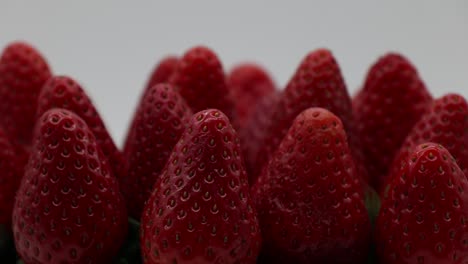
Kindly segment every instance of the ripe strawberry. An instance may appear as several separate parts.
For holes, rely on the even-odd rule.
[[[33,149],[24,176],[17,194],[13,212],[13,232],[18,253],[26,263],[109,263],[116,254],[125,237],[127,228],[127,217],[124,200],[119,191],[117,182],[91,130],[82,119],[72,112],[62,109],[53,109],[45,113],[38,119],[34,133]]]
[[[393,53],[389,53],[382,57],[371,67],[366,78],[363,88],[353,100],[353,104],[358,130],[362,140],[362,146],[365,157],[365,163],[368,169],[372,185],[378,189],[382,187],[382,179],[387,173],[392,161],[410,130],[430,105],[432,98],[413,65],[403,56]]]
[[[126,198],[129,214],[136,219],[140,219],[144,204],[149,197],[153,189],[153,185],[161,172],[171,153],[173,148],[177,142],[192,114],[188,106],[181,96],[173,89],[172,85],[160,83],[154,86],[148,90],[143,100],[135,117],[133,130],[128,134],[133,136],[126,141],[129,143],[126,155],[129,163],[129,169],[126,177],[123,178],[121,186],[123,193]]]
[[[199,112],[192,117],[188,127],[175,147],[145,208],[142,218],[141,247],[145,263],[255,263],[260,245],[260,232],[256,216],[250,196],[246,172],[243,166],[238,139],[226,116],[216,109],[210,109]]]
[[[23,144],[28,145],[31,140],[32,132],[35,120],[35,114],[37,103],[37,98],[43,85],[51,75],[50,70],[45,60],[42,56],[34,47],[22,42],[14,42],[7,46],[4,50],[0,58],[0,123],[8,137]]]
[[[6,135],[4,131],[0,128],[0,200],[0,225],[9,226],[11,222],[11,218],[15,194],[18,188],[22,175],[21,176],[22,171],[20,163],[15,148],[12,143]]]
[[[253,187],[252,194],[256,202],[264,242],[262,253],[268,263],[363,263],[367,257],[370,235],[370,223],[364,203],[364,198],[360,182],[347,140],[343,125],[339,118],[327,110],[320,108],[310,108],[301,113],[294,121],[290,129]]]
[[[456,264],[468,263],[468,183],[466,177],[448,151],[441,146],[433,143],[425,143],[414,148],[411,154],[406,157],[398,171],[392,177],[388,195],[385,195],[377,221],[376,231],[377,251],[381,263],[421,263]]]
[[[156,66],[151,74],[150,78],[148,82],[145,90],[152,89],[150,88],[157,84],[167,82],[171,79],[170,78],[174,72],[177,65],[179,59],[175,56],[167,56],[160,61],[158,65],[156,65]]]
[[[240,127],[244,127],[246,122],[255,109],[258,102],[263,98],[275,92],[275,85],[266,70],[257,64],[243,63],[245,64],[240,64],[233,68],[228,76],[228,80],[227,80],[236,108],[237,116]]]
[[[435,100],[427,111],[415,125],[406,138],[392,165],[391,170],[388,175],[394,175],[401,165],[399,162],[413,150],[417,145],[427,142],[432,142],[440,144],[448,150],[455,158],[459,166],[466,176],[468,173],[468,104],[464,98],[457,94],[448,94],[436,100]],[[388,183],[393,180],[383,178]]]
[[[323,49],[319,49],[308,54],[303,60],[288,84],[272,114],[272,118],[266,129],[269,133],[259,142],[260,150],[252,155],[256,157],[254,170],[249,175],[251,182],[257,177],[287,132],[293,121],[297,115],[306,109],[312,107],[322,107],[329,110],[341,119],[350,138],[350,143],[356,153],[352,154],[358,158],[358,152],[360,149],[355,132],[353,116],[352,114],[351,101],[338,65],[330,51]],[[364,173],[359,163],[360,174]]]
[[[132,123],[130,124],[128,133],[126,137],[126,141],[124,143],[124,148],[123,152],[128,154],[128,147],[131,142],[127,141],[135,136],[129,134],[131,131],[135,131],[135,121],[137,113],[140,111],[139,108],[143,101],[146,96],[147,91],[148,91],[155,85],[161,83],[167,83],[172,75],[178,62],[178,58],[174,56],[169,56],[160,61],[159,63],[155,68],[152,73],[144,91],[139,100],[138,106],[134,114],[132,119]]]
[[[275,92],[260,99],[255,108],[243,127],[240,130],[239,136],[241,141],[242,152],[246,163],[246,167],[248,175],[251,175],[256,169],[257,164],[255,163],[258,157],[257,156],[262,146],[262,140],[271,132],[268,131],[270,123],[273,117],[273,111],[278,103],[280,96],[281,96],[279,92]]]
[[[38,117],[50,109],[55,108],[61,108],[69,110],[75,113],[84,120],[93,133],[105,157],[108,158],[114,176],[121,178],[125,172],[125,164],[122,153],[118,150],[93,104],[80,85],[71,78],[64,76],[54,76],[47,81],[42,90],[39,97],[37,113]]]
[[[171,78],[170,82],[176,86],[179,92],[184,98],[194,112],[210,108],[216,108],[220,110],[229,117],[231,121],[234,121],[235,115],[235,108],[230,90],[227,85],[223,69],[220,61],[215,53],[211,49],[201,46],[189,49],[179,61],[174,73]]]

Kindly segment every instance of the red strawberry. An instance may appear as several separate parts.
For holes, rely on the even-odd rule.
[[[125,238],[127,227],[127,217],[124,200],[119,191],[118,184],[92,132],[83,120],[73,113],[62,109],[52,109],[38,119],[34,133],[34,143],[24,177],[18,190],[13,211],[13,230],[17,250],[24,263],[110,263]]]
[[[365,156],[365,160],[370,176],[372,185],[378,189],[382,187],[382,179],[387,173],[392,161],[410,130],[430,105],[432,98],[413,65],[405,58],[399,54],[389,53],[378,60],[369,71],[363,88],[355,98],[353,103],[359,134],[362,140],[362,146]]]
[[[179,59],[175,56],[167,56],[160,61],[158,65],[156,65],[156,66],[151,74],[150,78],[148,82],[145,90],[148,90],[156,84],[168,82],[170,78],[174,72],[177,65]]]
[[[296,116],[304,110],[311,107],[322,107],[329,110],[341,119],[350,138],[350,143],[356,153],[352,153],[358,158],[359,145],[355,133],[353,116],[352,114],[351,101],[338,65],[330,51],[323,49],[319,49],[308,54],[301,63],[286,88],[281,97],[277,106],[273,111],[272,118],[266,129],[269,133],[259,142],[260,150],[252,155],[256,157],[254,170],[249,175],[252,183],[258,176],[261,170],[286,134]],[[358,163],[360,171],[363,170]]]
[[[275,92],[275,85],[267,72],[260,66],[255,64],[245,63],[238,65],[232,69],[228,77],[228,82],[236,107],[238,121],[240,126],[243,127],[248,119],[255,109],[258,102],[263,98]]]
[[[218,110],[210,109],[195,114],[189,122],[189,126],[176,145],[146,206],[142,218],[141,247],[145,263],[255,263],[260,245],[260,230],[249,192],[247,177],[240,154],[239,141],[227,117]]]
[[[42,56],[36,49],[25,43],[21,42],[14,42],[5,48],[0,58],[0,124],[9,138],[16,140],[23,144],[29,144],[31,140],[32,132],[35,120],[35,114],[37,103],[37,98],[43,85],[51,75],[50,70],[45,60]]]
[[[155,85],[161,83],[167,83],[172,75],[178,62],[178,58],[174,56],[169,56],[160,61],[159,63],[155,68],[152,73],[144,91],[139,100],[138,106],[133,116],[131,125],[129,127],[128,135],[126,136],[126,140],[124,143],[124,153],[128,153],[128,149],[130,142],[127,140],[134,137],[134,135],[130,135],[130,132],[135,130],[134,125],[137,113],[140,111],[139,108],[143,101],[146,96],[147,91],[148,91]]]
[[[268,263],[364,263],[367,257],[370,235],[370,223],[364,203],[361,185],[349,147],[343,125],[339,118],[327,110],[320,108],[311,108],[301,113],[294,121],[289,131],[274,154],[253,188],[253,196],[256,202],[264,244],[262,252]]]
[[[22,172],[21,165],[14,147],[2,129],[0,128],[0,200],[0,225],[4,225],[9,226],[11,222],[11,218],[13,205],[15,194],[21,180],[22,175],[21,174]]]
[[[118,150],[93,104],[80,85],[71,78],[64,76],[54,76],[47,81],[40,94],[39,99],[37,113],[38,117],[50,109],[55,108],[61,108],[69,110],[75,113],[84,120],[93,133],[105,157],[107,157],[113,171],[113,175],[119,178],[121,178],[125,172],[125,166],[122,153]]]
[[[241,145],[243,156],[245,159],[247,172],[249,176],[256,169],[257,154],[262,146],[262,141],[271,131],[268,131],[273,115],[273,111],[278,103],[281,95],[279,92],[275,92],[260,99],[255,108],[243,127],[240,130],[239,136],[241,141]]]
[[[216,54],[211,49],[202,46],[198,46],[187,51],[179,61],[174,73],[171,78],[171,83],[177,86],[179,92],[184,98],[194,112],[210,108],[216,108],[220,110],[229,117],[231,121],[234,121],[235,115],[235,109],[232,96],[226,82],[222,65]]]
[[[153,189],[153,185],[161,172],[167,160],[192,114],[188,106],[181,96],[173,89],[172,85],[160,83],[154,86],[148,90],[143,100],[135,117],[133,130],[128,134],[133,136],[126,141],[129,143],[126,155],[129,162],[129,169],[127,177],[124,177],[121,187],[126,198],[129,214],[136,219],[140,219],[141,214],[145,202],[149,197]]]
[[[415,125],[408,135],[395,159],[388,176],[394,175],[401,165],[399,161],[403,159],[418,145],[427,142],[432,142],[443,145],[455,158],[459,166],[466,176],[468,173],[468,104],[462,96],[455,94],[448,94],[434,101],[430,108]],[[393,179],[384,179],[388,183]]]
[[[408,157],[404,160],[403,164],[392,178],[388,194],[384,199],[377,221],[376,230],[377,252],[381,263],[418,263],[457,264],[468,263],[468,183],[466,177],[448,151],[441,146],[431,143],[426,143],[416,147]]]

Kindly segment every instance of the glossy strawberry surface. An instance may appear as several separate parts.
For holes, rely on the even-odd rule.
[[[93,133],[104,155],[109,161],[112,171],[112,175],[120,179],[126,171],[126,164],[121,152],[117,148],[104,123],[91,100],[78,82],[67,76],[54,76],[46,82],[39,96],[37,114],[38,117],[48,110],[55,108],[62,108],[72,111],[85,121],[87,125]]]
[[[261,237],[255,210],[250,195],[247,177],[241,156],[238,138],[227,117],[218,110],[210,109],[196,113],[189,122],[189,126],[175,147],[145,208],[142,220],[141,246],[145,263],[256,263]]]
[[[401,166],[400,162],[406,158],[417,145],[427,142],[431,142],[440,144],[446,148],[456,160],[458,165],[467,176],[468,174],[468,104],[464,98],[457,94],[448,94],[437,99],[433,102],[428,110],[416,124],[407,136],[393,163],[390,171],[385,179],[386,185],[393,180],[391,178]]]
[[[47,263],[109,263],[116,255],[126,236],[127,224],[127,215],[124,200],[120,193],[117,181],[92,132],[83,120],[73,113],[63,109],[53,109],[45,113],[39,118],[35,128],[33,144],[31,155],[16,197],[13,213],[13,230],[17,253],[26,264]]]
[[[395,263],[420,263],[457,264],[468,263],[468,182],[464,174],[448,151],[441,146],[433,143],[423,143],[412,150],[409,156],[405,157],[400,163],[401,165],[394,175],[384,198],[376,226],[376,245],[380,263],[386,264]]]
[[[192,115],[191,111],[185,101],[171,85],[162,83],[154,86],[148,90],[144,97],[137,113],[135,117],[133,130],[128,134],[133,136],[128,139],[128,150],[125,154],[128,160],[129,168],[127,175],[123,178],[121,187],[126,198],[129,214],[136,219],[140,219],[144,204],[149,197],[153,189],[153,186],[166,163],[173,148],[179,139],[187,124]]]
[[[176,86],[179,92],[184,98],[191,108],[194,113],[205,109],[214,108],[221,110],[229,118],[231,122],[234,122],[236,117],[234,102],[229,88],[227,84],[226,79],[222,65],[217,55],[210,49],[204,46],[197,46],[190,49],[181,57],[171,78],[170,82]]]
[[[256,157],[255,166],[249,176],[254,181],[261,171],[286,134],[296,116],[303,111],[311,107],[321,107],[327,109],[339,117],[342,121],[349,137],[353,152],[359,153],[360,149],[355,132],[352,112],[351,101],[340,69],[335,59],[330,51],[325,49],[318,49],[310,53],[304,58],[283,92],[277,106],[273,110],[273,115],[267,127],[268,134],[261,141],[259,150],[253,155]]]
[[[359,134],[362,140],[362,146],[365,157],[365,164],[370,175],[370,183],[379,190],[383,186],[382,178],[385,177],[394,158],[412,128],[430,106],[432,98],[414,66],[402,55],[395,53],[388,53],[380,58],[370,69],[367,75],[362,89],[353,101],[353,105]]]
[[[323,108],[311,108],[304,111],[297,117],[267,166],[263,171],[253,187],[252,194],[257,206],[263,238],[262,256],[265,263],[363,263],[367,257],[370,234],[370,226],[360,181],[351,153],[343,125],[339,118]]]

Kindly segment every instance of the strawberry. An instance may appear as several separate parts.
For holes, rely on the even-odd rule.
[[[271,78],[264,68],[258,65],[249,63],[243,63],[245,64],[240,64],[233,68],[228,76],[228,80],[227,81],[232,94],[233,99],[235,103],[238,121],[240,126],[243,127],[251,114],[253,113],[257,104],[262,98],[275,92],[276,88]]]
[[[409,133],[397,155],[388,175],[394,175],[401,165],[399,162],[409,155],[413,148],[425,142],[432,142],[443,145],[455,158],[459,166],[466,176],[468,173],[468,103],[463,97],[457,94],[447,94],[433,102],[427,111],[415,125]],[[388,179],[384,178],[385,182],[388,183],[393,179]]]
[[[269,131],[259,143],[260,149],[251,155],[256,157],[254,170],[249,175],[251,183],[253,182],[278,146],[280,142],[286,134],[296,116],[304,110],[311,107],[322,107],[328,109],[341,119],[350,138],[350,143],[356,153],[352,153],[358,158],[358,152],[360,149],[355,133],[354,122],[352,113],[351,100],[348,93],[339,67],[331,52],[325,49],[319,49],[308,54],[301,63],[280,98],[278,104],[273,111],[272,117],[265,131]],[[365,177],[363,168],[358,164],[361,176]]]
[[[187,128],[176,145],[167,163],[155,185],[154,190],[144,209],[141,227],[141,244],[144,262],[149,263],[255,263],[260,245],[260,232],[256,215],[250,196],[247,177],[240,153],[239,140],[227,117],[217,109],[210,109],[196,113],[189,122]]]
[[[175,85],[180,93],[194,112],[210,108],[216,108],[220,110],[229,117],[231,121],[235,121],[235,108],[230,90],[227,85],[222,65],[216,54],[209,48],[201,46],[196,46],[187,51],[179,61],[175,70],[170,80],[171,83]]]
[[[154,183],[159,176],[173,148],[177,142],[192,114],[188,106],[181,96],[173,89],[172,85],[160,83],[154,86],[148,90],[144,97],[134,120],[133,130],[128,134],[133,136],[126,141],[129,143],[126,155],[129,163],[129,170],[126,177],[123,178],[121,187],[127,202],[127,206],[130,215],[136,219],[140,219],[144,204],[152,192]]]
[[[123,152],[128,154],[128,148],[130,143],[128,139],[135,137],[129,133],[136,130],[134,129],[136,116],[139,111],[139,107],[146,96],[147,91],[148,91],[155,85],[161,83],[167,83],[172,75],[178,62],[178,58],[174,56],[167,56],[157,64],[152,73],[144,91],[139,100],[138,106],[134,114],[132,119],[132,123],[130,124],[128,133],[126,137],[126,141],[124,143],[124,148]]]
[[[376,230],[377,251],[380,263],[420,263],[457,264],[468,263],[468,183],[466,177],[453,158],[447,150],[441,146],[433,143],[425,143],[414,148],[410,154],[402,161],[402,165],[392,176],[388,194],[384,198],[381,210],[378,216]]]
[[[239,136],[241,141],[242,152],[245,159],[248,175],[251,175],[256,169],[257,164],[255,163],[257,159],[257,154],[262,146],[261,144],[263,139],[271,132],[267,130],[273,117],[273,111],[278,103],[280,96],[280,92],[275,92],[260,99],[244,125],[240,130]]]
[[[10,140],[2,129],[0,127],[0,171],[2,172],[0,175],[0,225],[9,226],[11,222],[11,218],[15,194],[21,180],[22,174],[21,176],[22,171],[20,163],[15,148]]]
[[[91,130],[82,119],[72,112],[62,109],[53,109],[43,114],[38,120],[35,128],[33,146],[30,158],[25,170],[25,174],[18,191],[13,211],[13,230],[17,251],[25,263],[109,263],[116,254],[125,237],[127,228],[127,215],[124,201],[119,191],[118,184],[102,151]]]
[[[39,97],[37,113],[38,117],[50,109],[55,108],[61,108],[69,110],[75,113],[84,120],[93,133],[105,157],[108,158],[114,176],[121,178],[125,172],[125,166],[123,156],[121,152],[117,148],[92,102],[78,83],[69,77],[65,76],[54,76],[46,82],[41,92]]]
[[[382,179],[387,173],[392,161],[410,130],[430,105],[432,98],[413,65],[404,56],[394,53],[389,53],[382,57],[372,66],[367,75],[363,88],[353,100],[353,104],[358,130],[362,140],[362,146],[365,158],[365,163],[368,169],[372,185],[378,189],[382,187]]]
[[[339,118],[323,108],[310,108],[301,113],[293,122],[292,126],[253,187],[252,194],[256,202],[264,243],[261,254],[268,263],[363,263],[367,257],[370,235],[370,223],[364,203],[364,197],[360,182],[347,140],[343,125]]]
[[[174,72],[177,65],[179,59],[175,56],[168,56],[164,58],[156,65],[156,66],[151,74],[145,90],[151,89],[156,84],[168,82],[170,78]]]
[[[37,98],[43,85],[51,75],[50,69],[42,55],[33,47],[28,44],[21,42],[14,42],[7,46],[4,50],[0,58],[0,123],[8,137],[22,144],[28,145],[31,140],[32,132],[35,120],[35,114],[37,103]]]

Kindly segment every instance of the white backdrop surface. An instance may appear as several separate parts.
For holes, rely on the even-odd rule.
[[[381,55],[389,51],[398,51],[405,55],[415,64],[430,90],[436,97],[448,92],[458,92],[468,97],[468,0],[442,1],[433,0],[419,1],[216,1],[95,1],[91,0],[73,1],[28,1],[0,0],[0,49],[13,40],[26,40],[36,46],[47,58],[55,73],[68,75],[78,80],[91,96],[116,141],[121,144],[141,91],[154,64],[166,54],[181,54],[191,46],[201,44],[209,46],[217,52],[227,70],[237,63],[244,61],[255,61],[267,67],[281,87],[286,83],[301,59],[307,52],[320,47],[326,47],[332,50],[340,64],[350,92],[354,93],[361,83],[369,66]]]

